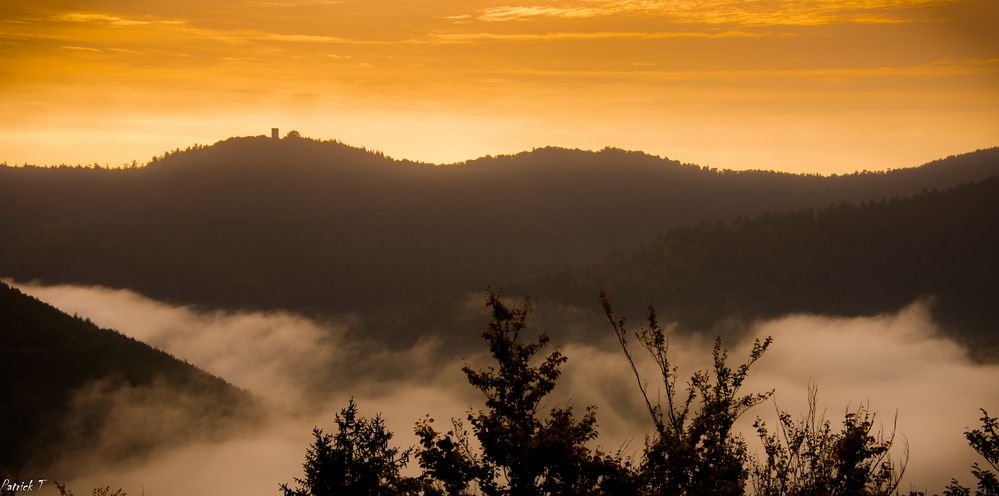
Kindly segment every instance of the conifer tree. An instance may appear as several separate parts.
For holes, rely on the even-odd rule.
[[[392,496],[417,493],[418,480],[400,475],[400,471],[408,462],[410,450],[401,451],[389,445],[392,435],[386,428],[380,415],[370,419],[359,417],[355,403],[352,398],[346,407],[336,415],[337,432],[333,435],[325,433],[318,427],[313,430],[314,441],[307,451],[304,467],[305,475],[302,479],[295,478],[298,488],[292,489],[285,483],[279,487],[285,496]]]
[[[486,302],[492,313],[492,320],[483,332],[496,365],[479,371],[466,366],[463,370],[472,386],[482,392],[485,398],[485,407],[468,415],[472,435],[481,449],[473,449],[468,432],[460,422],[454,422],[452,430],[442,434],[433,429],[431,418],[419,423],[416,429],[421,445],[418,455],[434,493],[454,495],[480,492],[486,495],[565,495],[628,494],[633,491],[629,466],[617,455],[611,456],[588,448],[586,444],[597,437],[595,409],[590,406],[582,417],[575,417],[571,407],[553,407],[544,418],[539,412],[541,401],[554,389],[566,357],[556,350],[536,363],[535,357],[548,342],[548,337],[542,334],[534,341],[524,341],[522,334],[526,329],[530,307],[527,303],[523,308],[509,307],[501,301],[501,296],[490,291]]]

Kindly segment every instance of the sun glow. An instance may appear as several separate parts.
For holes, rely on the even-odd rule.
[[[586,148],[623,147],[724,168],[759,168],[827,173],[914,165],[938,157],[996,144],[999,133],[999,44],[991,24],[999,10],[990,0],[825,0],[780,2],[781,8],[728,0],[688,1],[585,0],[577,2],[520,3],[480,0],[464,2],[257,1],[85,1],[8,2],[0,6],[0,115],[0,161],[37,164],[142,162],[169,149],[214,141],[233,135],[262,134],[274,126],[376,149],[401,158],[447,162],[550,145]]]

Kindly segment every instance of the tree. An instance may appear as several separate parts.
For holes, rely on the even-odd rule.
[[[771,396],[772,392],[740,394],[750,368],[770,348],[771,338],[755,341],[746,363],[731,369],[720,340],[715,340],[712,370],[695,372],[683,393],[677,385],[678,370],[670,359],[667,332],[650,306],[647,326],[634,334],[662,374],[663,397],[653,402],[630,346],[626,320],[615,314],[606,295],[600,295],[603,307],[634,374],[655,431],[646,441],[641,464],[636,467],[619,452],[611,456],[587,446],[597,438],[595,409],[591,405],[580,418],[568,407],[552,407],[546,416],[539,413],[543,399],[553,391],[567,358],[556,350],[541,358],[536,357],[549,341],[543,334],[533,340],[523,340],[531,305],[508,307],[498,294],[489,291],[486,302],[493,316],[483,333],[496,364],[484,369],[462,368],[472,386],[484,394],[485,407],[467,414],[468,424],[453,418],[448,432],[437,432],[429,416],[415,426],[420,446],[402,452],[387,445],[391,437],[378,416],[371,420],[359,418],[353,400],[336,418],[338,431],[335,437],[314,429],[315,441],[307,452],[304,479],[297,479],[299,489],[280,486],[286,496],[349,495],[420,495],[433,496],[482,494],[488,496],[595,495],[744,495],[750,474],[758,496],[895,495],[906,463],[896,466],[890,456],[895,430],[887,437],[874,432],[875,415],[862,408],[845,413],[843,431],[833,432],[830,422],[816,415],[814,388],[809,398],[809,413],[798,422],[779,410],[779,430],[772,435],[760,419],[754,424],[765,447],[766,461],[753,464],[743,439],[732,430],[742,414]],[[995,420],[985,415],[985,430],[967,434],[974,447],[995,465]],[[419,478],[404,477],[399,473],[414,452],[423,472]]]
[[[977,488],[974,493],[975,496],[999,496],[999,479],[996,474],[999,470],[999,422],[996,417],[990,417],[986,410],[982,409],[982,429],[966,431],[965,435],[971,447],[985,459],[992,469],[982,468],[977,462],[973,465],[972,472],[978,481]],[[945,496],[968,496],[972,494],[970,488],[960,485],[956,480],[952,480],[945,491]]]
[[[541,400],[553,391],[567,357],[555,350],[537,364],[533,364],[535,355],[549,342],[545,334],[528,343],[521,339],[531,307],[507,307],[496,293],[489,291],[486,302],[492,313],[492,320],[483,332],[497,366],[478,371],[466,366],[463,370],[471,384],[485,395],[485,408],[468,414],[471,431],[481,448],[479,453],[472,448],[468,432],[460,422],[453,420],[453,428],[443,435],[434,430],[431,418],[416,425],[421,446],[418,455],[433,493],[454,495],[480,492],[489,495],[627,494],[632,491],[630,466],[618,455],[610,456],[598,451],[591,451],[585,444],[597,438],[595,409],[591,406],[581,418],[575,418],[571,408],[552,407],[546,419],[539,418]]]
[[[808,412],[796,422],[788,413],[778,409],[778,430],[772,435],[759,417],[754,424],[764,447],[765,459],[754,464],[752,471],[752,482],[757,496],[851,495],[862,496],[888,496],[896,493],[906,465],[905,459],[896,465],[891,459],[890,451],[894,443],[895,429],[886,437],[880,432],[873,434],[875,415],[862,407],[845,413],[842,432],[833,432],[830,422],[818,414],[816,406],[817,389],[813,387],[809,391]]]
[[[770,345],[771,338],[755,342],[748,361],[734,370],[726,366],[727,352],[722,348],[720,338],[716,340],[713,351],[713,375],[701,370],[692,376],[685,394],[681,394],[676,384],[677,372],[668,355],[669,345],[665,330],[660,324],[653,308],[648,308],[648,326],[633,334],[656,364],[662,377],[666,405],[659,399],[653,404],[628,343],[629,335],[624,317],[616,315],[606,294],[600,293],[602,305],[634,374],[655,429],[654,437],[646,440],[644,456],[638,477],[642,494],[699,495],[743,495],[748,473],[746,466],[748,458],[745,442],[732,429],[735,421],[747,410],[768,398],[772,393],[740,395],[739,391],[752,364],[758,360]]]
[[[407,464],[411,450],[401,451],[388,445],[393,435],[385,427],[383,420],[380,416],[369,419],[358,417],[356,403],[351,399],[346,408],[336,415],[337,431],[335,435],[326,434],[318,427],[313,429],[314,443],[307,449],[304,479],[295,479],[299,487],[292,489],[286,484],[279,486],[285,496],[324,496],[347,495],[381,496],[415,494],[419,486],[419,480],[402,476],[400,470]]]

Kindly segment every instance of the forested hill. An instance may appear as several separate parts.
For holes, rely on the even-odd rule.
[[[794,208],[890,197],[977,180],[999,173],[999,149],[984,150],[911,169],[833,177],[804,176],[770,172],[719,171],[613,148],[597,152],[547,148],[510,156],[484,158],[461,164],[438,166],[401,161],[334,142],[256,137],[238,138],[169,155],[138,169],[0,168],[0,275],[51,282],[96,284],[133,289],[158,299],[228,308],[282,308],[314,314],[391,309],[421,303],[443,292],[481,288],[487,282],[515,280],[555,267],[585,263],[614,250],[629,250],[659,232],[699,222]]]
[[[3,401],[0,411],[0,473],[10,475],[25,467],[38,469],[62,462],[81,452],[104,450],[101,455],[111,457],[125,457],[139,454],[157,443],[182,442],[194,436],[223,436],[226,423],[253,419],[259,412],[251,395],[221,380],[154,348],[111,330],[98,328],[88,321],[69,316],[0,282],[0,397]],[[121,423],[110,427],[109,432],[129,438],[108,446],[108,436],[101,436],[105,421]],[[150,409],[143,418],[130,418],[126,413],[141,414],[144,408]],[[175,414],[174,423],[164,421],[164,411]],[[157,407],[156,398],[164,403]]]
[[[880,200],[859,205],[842,204],[821,209],[808,208],[741,218],[726,223],[706,223],[669,231],[627,255],[610,258],[587,269],[561,272],[515,288],[542,301],[593,307],[596,293],[605,288],[621,308],[641,315],[644,305],[655,304],[661,318],[689,328],[706,329],[728,318],[742,322],[800,312],[848,316],[894,312],[920,298],[929,298],[933,314],[949,332],[968,343],[981,359],[999,360],[999,215],[999,176],[945,191],[927,191],[905,199]]]

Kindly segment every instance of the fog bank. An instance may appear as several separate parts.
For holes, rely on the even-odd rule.
[[[170,448],[139,462],[103,465],[99,456],[85,461],[90,467],[86,476],[72,482],[78,491],[108,484],[125,488],[130,493],[276,495],[278,484],[299,475],[313,424],[330,430],[333,416],[353,396],[366,417],[381,412],[400,445],[413,444],[413,423],[427,414],[441,420],[464,416],[469,407],[480,408],[481,396],[466,383],[460,366],[484,363],[484,353],[454,357],[443,340],[428,338],[403,351],[387,351],[348,332],[363,316],[321,323],[286,313],[204,313],[151,300],[129,291],[89,287],[18,285],[21,290],[72,314],[79,315],[163,349],[260,396],[274,411],[273,420],[257,431],[234,433],[229,438]],[[977,425],[981,407],[999,413],[999,366],[973,363],[964,348],[940,334],[922,303],[915,303],[895,314],[863,318],[836,318],[796,315],[754,324],[749,332],[757,337],[774,336],[774,344],[750,372],[744,393],[776,389],[774,401],[751,410],[739,422],[752,449],[758,446],[750,423],[757,415],[774,424],[774,403],[797,416],[805,410],[809,384],[819,387],[819,407],[838,429],[845,408],[868,404],[889,429],[897,411],[899,442],[908,442],[910,457],[904,491],[911,487],[939,492],[952,476],[968,483],[970,467],[976,457],[961,432]],[[651,426],[627,363],[612,339],[601,345],[553,343],[569,358],[555,394],[541,408],[568,403],[580,410],[595,403],[600,433],[597,444],[611,450],[621,447],[637,456]],[[710,367],[711,338],[696,336],[672,336],[670,350],[682,381],[696,370]],[[730,365],[741,363],[748,354],[749,341],[730,351]],[[593,327],[612,336],[606,322],[595,322]],[[653,386],[659,378],[647,375]]]

